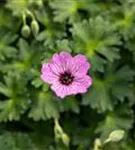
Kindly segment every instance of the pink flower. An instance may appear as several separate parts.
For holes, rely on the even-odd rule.
[[[73,57],[67,52],[62,52],[59,54],[54,54],[51,61],[48,63],[44,63],[42,66],[41,73],[41,78],[43,81],[48,83],[51,84],[51,89],[55,92],[57,96],[63,98],[69,95],[75,95],[79,93],[86,93],[89,86],[91,86],[92,82],[92,80],[91,78],[87,73],[90,67],[90,65],[85,56],[80,54]]]

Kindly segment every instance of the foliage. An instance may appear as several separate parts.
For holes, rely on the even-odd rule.
[[[135,0],[126,1],[118,0],[28,0],[5,0],[0,3],[0,81],[0,150],[21,150],[25,149],[38,150],[67,150],[65,149],[82,150],[93,149],[94,139],[99,138],[104,141],[112,131],[117,129],[124,130],[126,134],[124,140],[119,143],[109,143],[103,148],[106,150],[135,150],[135,129],[134,125],[135,117],[135,52],[135,32],[134,28],[135,24]],[[73,96],[69,96],[62,100],[55,95],[50,89],[49,85],[41,81],[40,76],[41,64],[48,61],[54,53],[58,53],[64,50],[70,52],[74,55],[80,53],[86,55],[91,65],[91,69],[89,73],[92,76],[93,84],[86,94]]]

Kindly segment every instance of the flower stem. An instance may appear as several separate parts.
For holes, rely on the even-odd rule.
[[[35,20],[35,16],[33,14],[30,10],[26,9],[26,14],[30,16],[32,19],[33,20]]]
[[[26,15],[24,11],[22,14],[23,24],[26,25]]]

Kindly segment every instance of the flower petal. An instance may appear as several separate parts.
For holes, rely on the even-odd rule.
[[[67,96],[72,94],[72,93],[69,86],[67,86],[63,85],[58,82],[56,83],[58,84],[53,84],[51,87],[51,89],[55,92],[57,96],[63,98]]]
[[[66,52],[62,52],[59,54],[54,54],[52,60],[54,63],[67,63],[68,60],[72,59],[72,57],[70,53]]]
[[[63,73],[65,71],[67,71],[69,65],[72,59],[72,55],[71,57],[70,53],[66,52],[62,52],[59,54],[54,54],[52,59],[52,63],[57,65],[57,67],[63,72],[60,73]]]
[[[71,72],[76,76],[85,76],[83,75],[87,74],[88,71],[90,67],[90,65],[85,56],[84,56],[80,54],[76,56],[73,58],[73,60],[71,68]]]
[[[49,63],[44,63],[42,66],[41,71],[42,75],[41,73],[41,79],[46,82],[50,84],[54,83],[54,82],[58,81],[58,76],[52,72],[52,71],[49,66]]]
[[[51,62],[49,65],[51,71],[58,76],[62,73],[64,73],[64,71],[61,65],[62,64],[58,64]]]
[[[92,80],[90,76],[86,75],[84,76],[80,78],[81,77],[76,77],[74,80],[73,84],[72,85],[72,91],[74,91],[74,93],[86,93],[88,88],[90,88],[88,87],[92,85]]]

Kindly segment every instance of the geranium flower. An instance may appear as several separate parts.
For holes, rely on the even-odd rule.
[[[92,82],[92,80],[91,78],[87,73],[90,67],[90,63],[89,63],[84,55],[79,54],[73,57],[72,57],[70,53],[66,52],[62,52],[59,54],[54,54],[51,61],[42,65],[41,73],[41,78],[43,81],[48,83],[51,84],[51,89],[55,92],[57,96],[63,98],[69,95],[75,95],[79,93],[86,93],[89,86],[91,86]]]

